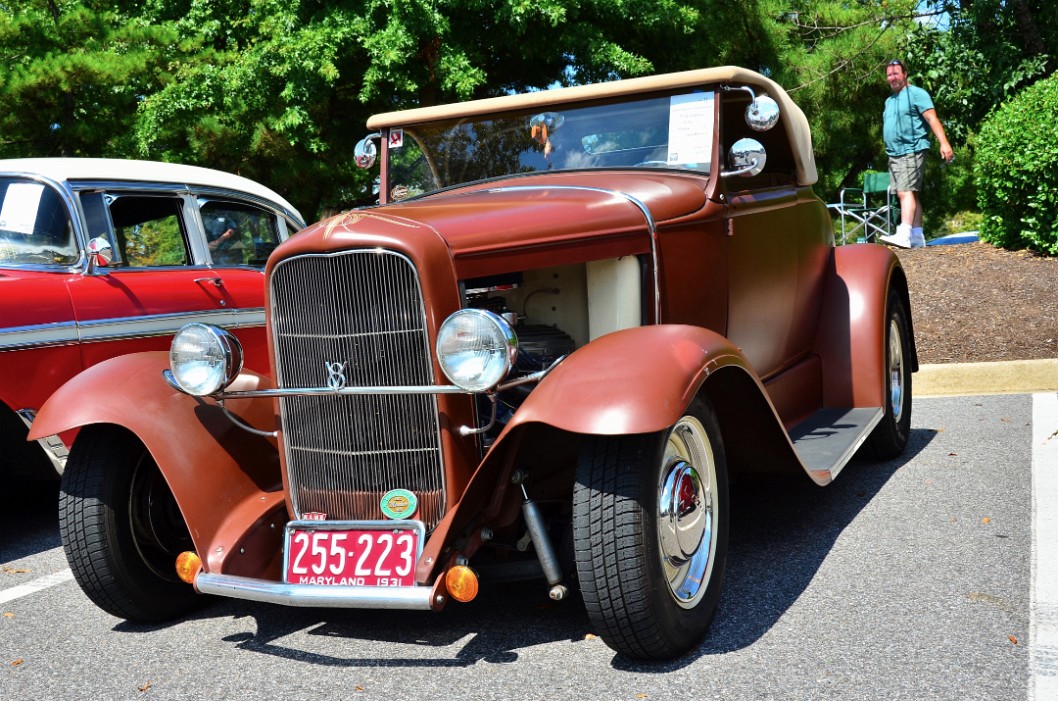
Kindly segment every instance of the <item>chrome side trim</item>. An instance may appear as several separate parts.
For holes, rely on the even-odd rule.
[[[138,317],[102,319],[78,323],[72,321],[48,324],[32,325],[0,329],[0,351],[73,344],[80,342],[105,342],[157,336],[172,335],[187,323],[196,322],[218,326],[228,329],[263,327],[265,323],[264,308],[250,308],[152,315]]]
[[[69,344],[78,342],[77,326],[74,321],[49,324],[44,324],[9,328],[0,330],[0,350],[9,350],[39,346],[43,347]]]
[[[64,472],[69,452],[67,447],[58,435],[53,435],[36,440],[42,448],[54,468],[57,475],[61,476]],[[31,428],[37,412],[32,409],[22,409],[15,412],[27,427]]]
[[[396,587],[333,586],[292,584],[252,578],[201,572],[195,579],[194,586],[200,593],[289,606],[343,608],[416,610],[431,610],[433,601],[433,586]]]

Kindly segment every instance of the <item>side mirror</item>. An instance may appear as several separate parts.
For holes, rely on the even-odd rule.
[[[379,132],[367,136],[360,140],[356,145],[354,149],[354,161],[357,167],[364,169],[369,169],[376,163],[378,151],[374,141],[382,136]]]
[[[738,176],[751,177],[758,175],[763,171],[766,161],[766,152],[762,144],[753,138],[743,138],[735,142],[728,152],[727,159],[730,170],[720,172],[722,177]]]
[[[99,268],[105,267],[113,260],[113,249],[107,240],[101,236],[90,239],[88,243],[87,250],[88,270],[89,274],[100,274]]]
[[[722,90],[729,91],[734,90],[748,92],[752,100],[745,113],[745,119],[748,126],[755,131],[761,132],[769,130],[775,126],[780,116],[780,109],[777,102],[772,98],[766,95],[757,96],[753,89],[747,86],[723,86]]]
[[[769,130],[774,127],[780,117],[780,110],[776,100],[766,95],[762,95],[754,98],[746,110],[745,117],[747,124],[755,131],[761,132]]]

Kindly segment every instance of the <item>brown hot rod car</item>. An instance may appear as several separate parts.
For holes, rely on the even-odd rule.
[[[600,637],[629,657],[662,659],[688,652],[703,638],[720,597],[728,538],[728,480],[757,472],[793,471],[825,486],[859,450],[887,459],[903,452],[910,432],[911,374],[917,366],[905,275],[891,251],[871,243],[835,247],[830,218],[811,188],[816,179],[809,127],[802,112],[776,83],[747,69],[723,67],[375,115],[355,155],[362,168],[380,164],[378,204],[323,220],[276,248],[266,267],[267,336],[273,371],[267,376],[243,370],[239,342],[220,327],[191,323],[176,336],[170,352],[125,355],[88,369],[59,390],[33,423],[33,439],[79,427],[62,482],[60,530],[75,577],[90,598],[115,616],[144,621],[179,616],[210,594],[288,605],[437,610],[508,576],[538,577],[556,601],[577,590]]]

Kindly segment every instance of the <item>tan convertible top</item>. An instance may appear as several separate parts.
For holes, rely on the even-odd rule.
[[[777,83],[754,71],[735,66],[723,66],[697,70],[505,96],[385,113],[372,116],[367,123],[369,129],[407,126],[420,123],[562,104],[714,83],[736,86],[747,85],[772,97],[779,104],[785,129],[793,151],[799,185],[813,185],[817,179],[809,125],[802,111]]]

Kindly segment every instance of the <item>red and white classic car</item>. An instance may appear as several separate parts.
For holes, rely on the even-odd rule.
[[[46,476],[61,472],[67,448],[60,439],[43,440],[43,448],[25,443],[28,425],[53,391],[86,367],[123,353],[168,348],[174,332],[191,321],[224,325],[245,340],[248,366],[266,372],[269,362],[264,342],[263,267],[269,253],[290,234],[304,226],[300,215],[286,200],[262,185],[231,174],[190,166],[126,160],[45,158],[0,160],[0,479],[15,474]]]
[[[437,610],[510,576],[535,575],[555,601],[578,589],[597,633],[614,649],[633,658],[664,659],[692,650],[706,632],[720,596],[728,541],[729,480],[757,472],[792,472],[825,486],[860,449],[885,459],[900,455],[908,441],[915,353],[906,278],[893,252],[871,243],[836,247],[826,207],[811,191],[816,177],[809,127],[802,112],[776,83],[749,70],[725,67],[375,115],[355,157],[364,168],[381,162],[379,205],[322,220],[277,248],[267,263],[266,320],[272,372],[241,371],[239,343],[217,325],[194,324],[177,334],[170,352],[128,355],[91,368],[60,389],[33,424],[34,439],[79,427],[61,489],[61,531],[74,576],[91,599],[116,616],[143,621],[179,616],[209,594],[298,606]]]

